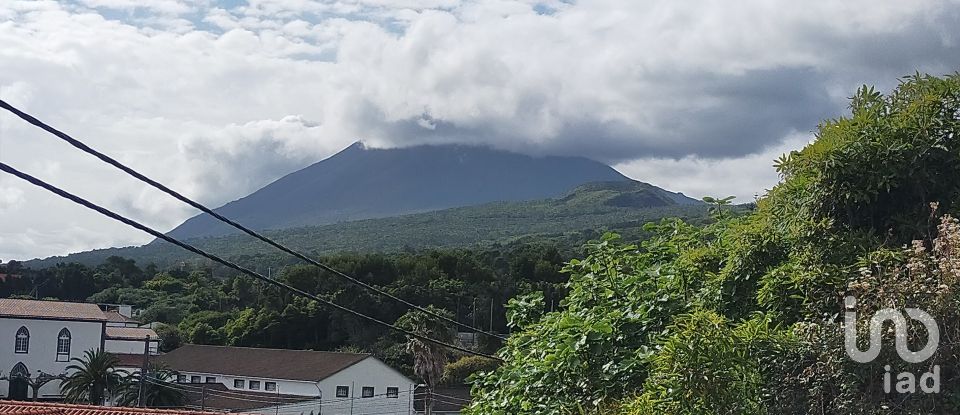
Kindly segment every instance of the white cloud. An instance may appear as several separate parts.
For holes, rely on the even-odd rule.
[[[899,76],[918,70],[944,74],[960,68],[960,2],[952,0],[769,3],[763,0],[678,2],[457,0],[253,0],[235,7],[206,0],[84,0],[79,3],[0,0],[0,97],[204,202],[215,204],[234,199],[284,174],[323,158],[357,140],[383,147],[446,142],[482,143],[528,153],[590,156],[613,164],[635,178],[694,195],[729,193],[748,199],[777,180],[769,161],[814,128],[819,119],[839,115],[853,89],[863,82],[889,89]],[[0,115],[0,156],[6,162],[162,229],[171,228],[194,212],[5,114]],[[24,190],[0,222],[0,257],[40,256],[150,239],[60,203],[39,191]]]
[[[0,186],[0,213],[3,213],[17,209],[24,203],[23,191],[18,188],[9,186]]]
[[[79,0],[83,5],[94,8],[101,8],[131,11],[138,9],[143,9],[158,13],[172,15],[178,15],[185,14],[194,10],[187,2],[175,0]]]
[[[779,179],[773,167],[773,162],[782,155],[794,150],[799,150],[812,141],[812,136],[804,134],[792,134],[781,143],[756,153],[734,158],[718,159],[705,159],[689,156],[678,159],[664,158],[639,159],[613,166],[619,171],[630,177],[681,192],[690,197],[697,199],[707,196],[719,197],[736,196],[735,203],[745,203],[753,201],[778,183]]]

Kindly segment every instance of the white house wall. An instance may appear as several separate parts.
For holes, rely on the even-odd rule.
[[[354,414],[408,414],[411,406],[410,392],[414,386],[411,380],[392,368],[375,358],[369,357],[321,381],[320,386],[323,392],[323,414],[327,415]],[[336,397],[336,386],[350,386],[350,395],[347,399]],[[362,398],[362,387],[374,387],[374,398]],[[399,392],[398,398],[386,398],[387,387],[397,387]],[[286,415],[300,415],[298,411]],[[308,411],[303,415],[309,415]]]
[[[214,383],[223,383],[229,390],[266,393],[278,393],[286,395],[293,395],[314,397],[319,395],[316,382],[276,379],[264,377],[254,377],[227,375],[220,374],[179,370],[178,374],[186,376],[186,382],[191,382],[192,376],[200,376],[200,383],[205,383],[207,377],[211,377],[215,378]],[[265,382],[273,382],[277,383],[278,391],[265,391]],[[260,381],[260,387],[257,391],[249,389],[249,380]],[[240,380],[244,381],[244,388],[239,388],[234,387],[234,380]]]
[[[53,375],[65,373],[70,362],[56,362],[57,338],[62,328],[67,328],[71,334],[71,342],[70,357],[81,357],[85,351],[100,348],[104,327],[103,322],[86,322],[2,317],[0,321],[0,370],[6,377],[17,363],[22,362],[29,371],[31,376],[37,376],[38,370]],[[28,354],[16,354],[14,349],[16,332],[22,326],[26,326],[30,333]],[[40,398],[51,398],[60,396],[58,381],[52,381],[40,389]],[[0,381],[0,396],[8,396],[9,381]]]
[[[223,383],[230,390],[240,390],[251,391],[248,387],[250,379],[260,381],[260,389],[255,392],[275,392],[281,394],[321,398],[300,403],[280,406],[274,406],[246,411],[250,413],[281,415],[319,415],[321,406],[323,415],[400,414],[405,415],[411,413],[413,382],[392,368],[375,358],[369,357],[343,370],[332,375],[318,383],[257,377],[238,376],[180,370],[179,374],[186,376],[186,380],[190,382],[192,376],[198,376],[201,382],[205,382],[207,377],[214,377],[216,383]],[[351,395],[345,398],[336,396],[337,386],[349,386]],[[374,398],[362,398],[362,387],[374,387]],[[386,397],[387,387],[398,387],[398,398]],[[278,386],[278,391],[265,391],[264,386],[267,381],[276,382]],[[244,388],[234,388],[234,382],[238,379],[244,381]]]
[[[109,339],[105,341],[105,350],[112,353],[127,354],[142,354],[144,350],[144,340],[113,340]],[[154,355],[158,353],[158,347],[159,341],[151,341],[150,348],[150,354]]]

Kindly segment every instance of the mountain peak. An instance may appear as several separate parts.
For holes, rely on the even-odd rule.
[[[519,201],[561,197],[578,186],[592,182],[614,182],[631,180],[607,165],[581,157],[534,157],[490,148],[461,145],[427,145],[390,149],[369,148],[360,140],[331,157],[283,177],[247,196],[216,209],[220,213],[254,229],[273,229],[326,224],[351,220],[391,216],[499,201]],[[170,232],[171,236],[183,238],[213,236],[233,233],[232,229],[203,214],[190,219]]]

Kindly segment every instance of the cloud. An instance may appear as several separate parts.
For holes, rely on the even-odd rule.
[[[617,170],[631,177],[641,178],[653,184],[661,186],[697,199],[707,196],[719,197],[736,196],[735,203],[744,203],[751,202],[778,183],[778,178],[773,169],[773,162],[782,155],[801,148],[812,141],[812,135],[797,133],[788,136],[783,142],[753,154],[730,158],[718,159],[705,159],[688,156],[681,158],[645,158],[614,165]]]
[[[7,0],[0,7],[0,97],[186,193],[212,205],[233,200],[289,172],[326,157],[357,140],[379,148],[432,143],[473,143],[532,154],[582,155],[610,163],[635,178],[699,196],[721,192],[748,198],[777,181],[769,161],[788,146],[800,145],[821,119],[841,115],[853,90],[865,82],[889,91],[900,76],[916,71],[944,74],[960,69],[960,0],[805,2],[772,4],[763,0],[678,2],[462,0],[252,0],[245,2],[201,0],[84,0],[69,2]],[[4,114],[0,118],[0,155],[4,161],[162,229],[169,229],[195,212]],[[88,215],[75,222],[76,207],[50,202],[50,196],[18,186],[22,193],[0,222],[0,257],[40,256],[113,244],[146,242],[149,238]]]
[[[0,186],[0,213],[14,210],[20,207],[24,202],[23,191],[15,187]]]
[[[315,138],[324,135],[324,126],[306,120],[301,116],[288,116],[278,120],[262,120],[250,122],[241,125],[231,124],[205,134],[185,137],[180,143],[180,152],[186,156],[191,166],[190,173],[179,187],[198,195],[208,195],[206,203],[217,205],[230,201],[234,195],[245,195],[267,184],[274,179],[303,167],[316,161],[316,155],[340,150],[339,146],[328,148]]]

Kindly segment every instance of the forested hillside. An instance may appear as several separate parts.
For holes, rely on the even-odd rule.
[[[392,252],[451,247],[481,247],[507,244],[521,240],[550,240],[564,246],[578,246],[588,240],[597,238],[606,230],[616,231],[632,237],[641,238],[643,223],[666,217],[680,217],[696,222],[707,217],[707,206],[688,199],[678,201],[678,195],[648,184],[634,181],[586,183],[559,198],[520,202],[502,202],[396,217],[355,221],[323,226],[297,228],[264,232],[267,236],[302,251],[322,255],[343,252]],[[197,263],[197,257],[161,240],[141,247],[115,248],[97,250],[27,262],[30,267],[49,267],[61,262],[74,262],[96,267],[112,255],[135,260],[139,264],[154,264],[162,268],[186,262]],[[246,235],[234,235],[221,237],[193,239],[189,241],[201,248],[249,266],[274,267],[292,263],[287,257],[276,253],[264,244]]]
[[[783,181],[758,201],[756,210],[739,216],[715,211],[717,222],[702,227],[672,219],[649,226],[656,236],[635,246],[610,236],[589,245],[587,257],[566,264],[568,294],[557,311],[544,313],[544,300],[538,292],[510,301],[508,321],[514,332],[498,355],[506,362],[499,368],[476,377],[471,414],[692,414],[955,414],[960,412],[960,357],[957,340],[960,336],[960,137],[960,73],[943,78],[912,75],[887,97],[865,86],[852,96],[849,115],[825,121],[818,127],[816,141],[775,161]],[[919,324],[870,329],[870,315],[886,306],[898,310],[916,308],[931,314],[939,326],[939,338]],[[862,316],[846,323],[859,334],[856,348],[866,350],[871,332],[884,341],[877,357],[860,364],[845,352],[843,326],[846,311]],[[917,352],[936,337],[933,356],[911,363],[892,346],[895,333],[902,330],[908,349]]]

